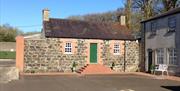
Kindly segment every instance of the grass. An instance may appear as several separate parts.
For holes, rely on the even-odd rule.
[[[0,59],[15,59],[16,57],[16,52],[3,51],[0,51]]]

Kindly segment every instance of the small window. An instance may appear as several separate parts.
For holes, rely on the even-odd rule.
[[[175,31],[176,27],[176,18],[174,17],[170,17],[172,18],[168,18],[168,32],[170,32]]]
[[[65,49],[65,53],[67,54],[71,54],[72,52],[72,44],[68,42],[67,44],[66,42]]]
[[[169,64],[172,65],[177,65],[177,50],[174,48],[170,48],[169,51]]]
[[[114,53],[115,55],[119,55],[120,53],[120,47],[119,43],[115,43],[114,46]]]
[[[151,34],[154,34],[152,35],[156,34],[157,28],[157,22],[151,22]]]
[[[163,64],[164,62],[164,49],[162,48],[158,49],[157,50],[157,64]]]

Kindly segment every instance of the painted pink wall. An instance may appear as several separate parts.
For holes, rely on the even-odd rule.
[[[24,37],[22,36],[17,36],[16,39],[16,67],[20,70],[18,71],[23,72],[24,64]]]

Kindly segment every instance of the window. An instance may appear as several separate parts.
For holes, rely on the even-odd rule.
[[[151,22],[151,35],[154,34],[152,35],[156,34],[157,26],[157,22]]]
[[[119,43],[115,43],[114,46],[114,53],[115,55],[119,55],[120,53],[120,47]]]
[[[157,50],[157,64],[163,64],[164,58],[164,49],[162,48],[158,49]]]
[[[175,31],[176,27],[176,18],[175,17],[172,17],[168,18],[168,29],[169,27],[168,32]]]
[[[170,48],[169,51],[169,64],[172,65],[177,65],[177,50],[174,48]]]
[[[68,42],[67,44],[66,42],[65,49],[65,53],[70,54],[72,53],[72,44]]]

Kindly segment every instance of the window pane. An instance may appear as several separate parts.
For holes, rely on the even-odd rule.
[[[176,18],[174,17],[172,17],[168,19],[168,24],[169,28],[175,28],[176,26]]]
[[[72,47],[71,43],[66,43],[65,50],[66,53],[71,53]]]
[[[114,53],[116,54],[120,53],[120,45],[117,43],[115,43],[114,46]]]
[[[176,65],[177,65],[177,50],[174,48],[170,48],[169,51],[169,64]]]
[[[157,64],[163,64],[164,58],[164,49],[162,48],[158,49],[157,50]]]

